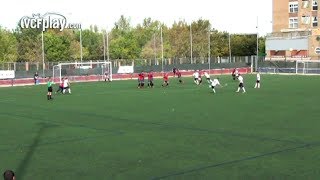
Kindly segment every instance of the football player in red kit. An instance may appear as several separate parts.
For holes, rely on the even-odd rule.
[[[163,77],[164,82],[163,82],[162,86],[165,87],[169,85],[169,77],[168,73],[165,73]]]
[[[138,74],[138,88],[143,88],[144,86],[144,73],[142,72]]]
[[[149,87],[153,88],[154,85],[153,80],[153,73],[151,70],[148,74],[148,87],[151,88]]]
[[[178,79],[179,83],[183,84],[181,83],[183,83],[182,78],[181,72],[179,70],[176,72]]]

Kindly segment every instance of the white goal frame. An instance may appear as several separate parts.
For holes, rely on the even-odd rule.
[[[109,67],[108,74],[111,81],[112,81],[112,65],[111,61],[100,61],[96,62],[92,61],[93,62],[89,61],[91,62],[83,62],[65,63],[60,63],[57,65],[53,66],[53,80],[58,76],[55,76],[55,69],[56,71],[58,67],[59,72],[58,77],[59,75],[59,82],[61,82],[62,76],[62,71],[61,73],[62,67],[62,66],[67,65],[74,65],[79,67],[79,68],[83,67],[84,68],[92,68],[92,65],[101,65],[101,76],[104,77],[105,73],[106,66],[107,67]]]
[[[316,74],[320,75],[320,73],[308,73],[308,70],[316,70],[320,72],[320,68],[311,68],[308,67],[308,63],[319,63],[319,67],[320,67],[320,60],[296,60],[296,64],[295,73],[298,74]],[[303,64],[303,67],[301,68],[299,68],[299,64]],[[301,69],[302,69],[302,73],[298,70]]]

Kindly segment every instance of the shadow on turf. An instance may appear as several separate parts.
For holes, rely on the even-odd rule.
[[[23,179],[25,173],[31,159],[35,151],[35,150],[38,146],[41,138],[49,128],[57,127],[55,125],[43,123],[39,123],[40,127],[38,131],[36,136],[35,137],[26,154],[22,161],[20,163],[16,171],[17,172],[17,176],[19,179]]]
[[[59,140],[48,142],[40,143],[41,137],[45,134],[48,129],[58,127],[59,125],[44,123],[40,122],[42,123],[37,123],[41,126],[40,127],[31,145],[23,146],[24,148],[28,148],[28,150],[25,156],[18,166],[16,171],[17,173],[17,177],[19,177],[19,179],[23,179],[31,159],[34,154],[36,148],[42,146],[56,144],[71,142],[84,141],[82,140],[96,139],[96,138],[108,136],[108,134],[101,135],[97,136],[83,137],[66,139],[62,140],[59,137]]]
[[[287,148],[275,151],[265,153],[253,156],[246,157],[239,159],[237,159],[220,163],[208,165],[206,166],[199,166],[192,169],[184,170],[178,172],[172,173],[165,175],[151,178],[151,180],[158,180],[163,179],[170,178],[191,173],[196,172],[207,169],[212,168],[228,165],[233,164],[240,163],[244,161],[247,161],[256,159],[270,156],[282,153],[287,153],[291,151],[308,148],[312,148],[315,147],[320,146],[320,143],[314,143],[312,144],[306,144],[298,146]]]

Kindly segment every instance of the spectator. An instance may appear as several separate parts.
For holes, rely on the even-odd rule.
[[[175,66],[173,69],[174,78],[176,76],[177,68]]]
[[[34,75],[34,83],[35,85],[38,84],[38,76],[39,78],[38,73],[37,71]]]
[[[6,170],[3,174],[4,180],[15,180],[15,175],[13,171],[11,170]]]

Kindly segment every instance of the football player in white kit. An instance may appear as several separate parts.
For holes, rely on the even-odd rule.
[[[194,72],[193,75],[195,84],[199,85],[199,74],[198,70]]]
[[[244,94],[246,91],[244,87],[244,81],[243,77],[239,74],[238,78],[239,82],[239,86],[237,91],[235,92],[240,92],[240,90],[244,90],[243,91]]]
[[[211,87],[213,92],[216,93],[215,88],[218,84],[219,86],[224,87],[220,84],[219,79],[220,78],[214,78],[216,79],[210,80],[211,85],[210,83],[209,87]]]
[[[237,79],[240,75],[238,68],[236,68],[235,73],[235,78]]]
[[[68,91],[68,93],[71,94],[70,83],[67,77],[65,77],[63,81],[63,93],[64,95],[67,89]]]
[[[210,84],[211,83],[211,79],[209,73],[208,74],[205,70],[204,75],[205,76],[208,83]]]
[[[254,87],[255,88],[260,88],[260,74],[261,73],[257,72],[256,77],[256,83]]]

